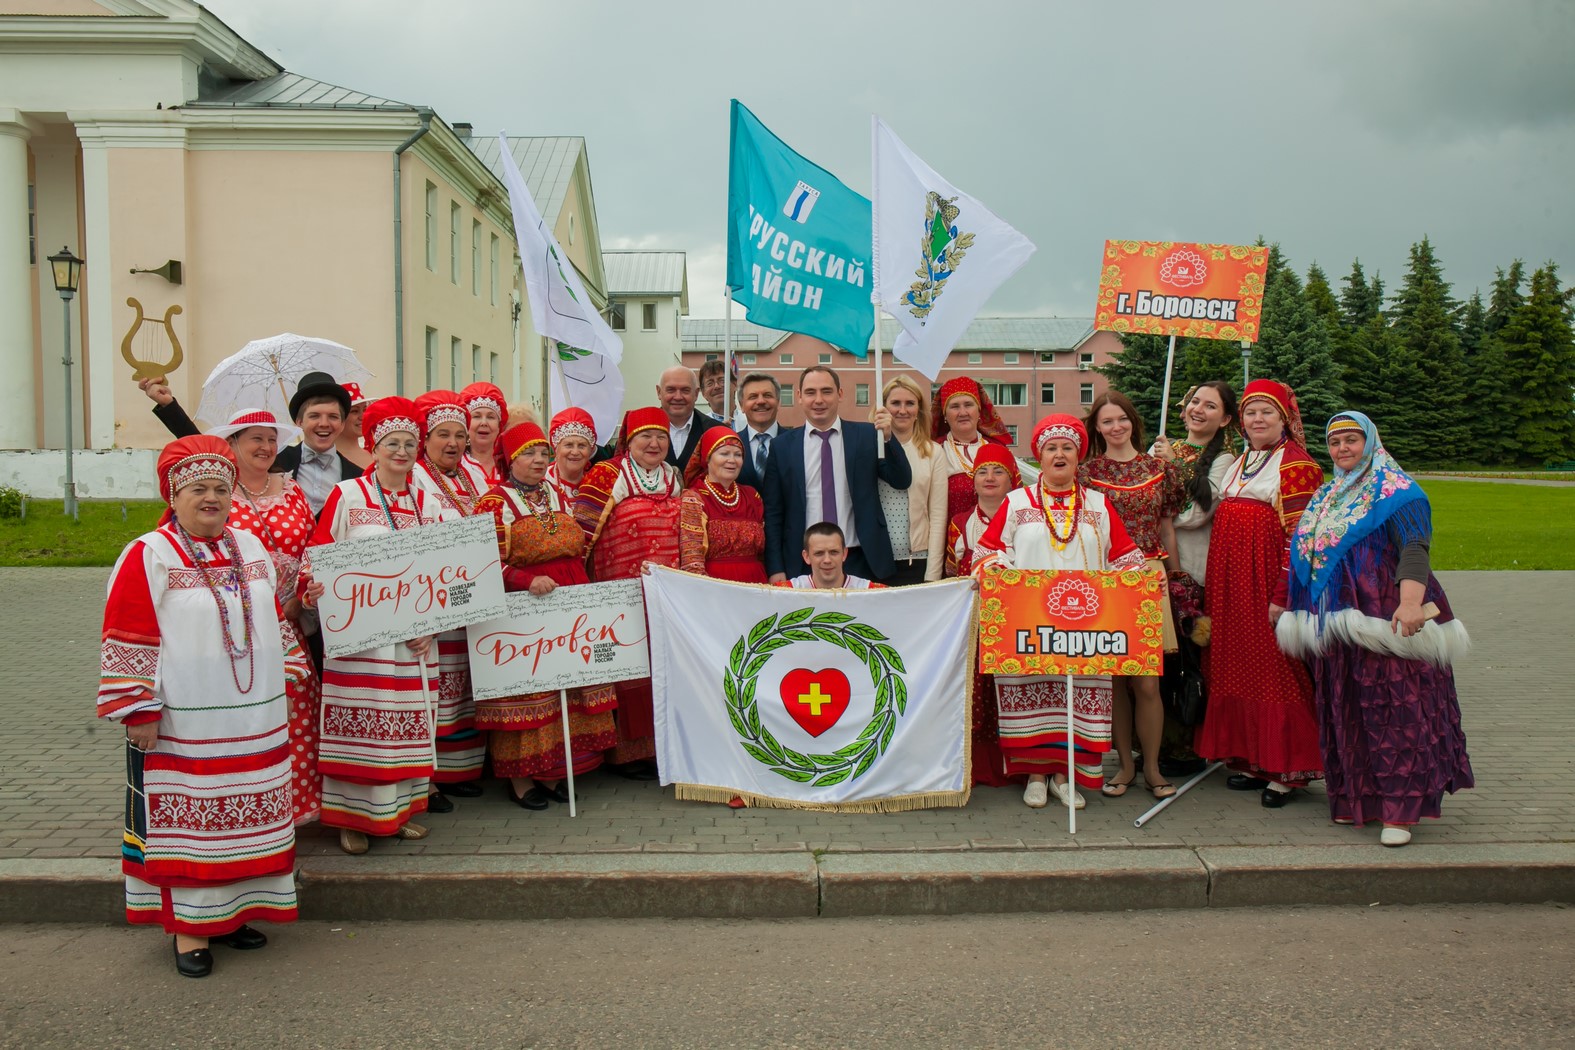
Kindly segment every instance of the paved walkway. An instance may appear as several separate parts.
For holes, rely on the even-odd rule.
[[[535,815],[509,804],[495,782],[482,799],[459,800],[456,813],[424,817],[433,834],[421,843],[378,844],[374,851],[417,871],[430,856],[435,870],[450,868],[455,858],[507,855],[672,854],[949,852],[1242,847],[1334,847],[1365,843],[1376,851],[1376,833],[1331,826],[1320,789],[1276,812],[1261,808],[1255,794],[1228,792],[1218,773],[1140,830],[1131,823],[1151,802],[1137,790],[1121,800],[1092,799],[1069,837],[1062,810],[1027,810],[1014,789],[978,789],[968,807],[883,815],[845,815],[786,810],[730,810],[724,806],[676,801],[668,790],[597,773],[582,780],[580,816],[571,820],[566,805]],[[1570,844],[1575,838],[1575,705],[1565,668],[1575,611],[1575,572],[1456,572],[1442,574],[1453,603],[1472,632],[1476,649],[1458,673],[1464,720],[1478,787],[1445,801],[1444,818],[1417,831],[1418,845]],[[10,653],[5,721],[0,727],[0,861],[115,857],[123,780],[122,733],[92,717],[105,569],[10,569],[0,569],[0,632]],[[300,841],[306,869],[341,857],[334,838],[309,828]]]

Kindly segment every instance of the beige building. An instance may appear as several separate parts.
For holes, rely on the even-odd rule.
[[[195,412],[203,379],[215,364],[250,340],[290,330],[349,344],[376,377],[368,392],[407,394],[491,378],[515,401],[540,398],[542,354],[521,289],[506,191],[496,173],[497,139],[471,140],[468,125],[447,123],[429,108],[360,93],[285,71],[198,4],[182,0],[0,0],[0,242],[28,243],[28,252],[0,253],[0,360],[9,380],[0,391],[0,450],[0,480],[45,495],[60,492],[65,435],[64,320],[46,259],[65,245],[87,261],[81,292],[71,306],[73,446],[80,494],[86,498],[148,494],[152,460],[111,451],[155,448],[168,439],[133,382],[122,344],[141,360],[166,361],[177,339],[186,359],[169,377],[181,402]],[[584,141],[578,138],[510,139],[533,195],[599,307],[605,303],[605,279]],[[168,259],[180,263],[180,277],[131,272],[163,267]]]
[[[624,352],[620,368],[625,384],[625,406],[655,405],[654,392],[662,371],[683,361],[681,327],[689,312],[686,253],[670,251],[605,251],[603,257],[607,278],[610,325],[623,341]]]

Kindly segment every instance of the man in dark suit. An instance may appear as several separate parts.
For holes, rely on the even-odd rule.
[[[874,411],[871,424],[846,421],[839,416],[842,393],[838,373],[825,365],[807,367],[798,378],[798,399],[806,419],[805,427],[780,432],[771,447],[761,491],[765,507],[765,560],[770,582],[775,583],[810,572],[802,556],[804,530],[822,520],[839,525],[847,539],[847,572],[881,582],[896,571],[885,516],[878,497],[877,480],[884,480],[894,488],[906,489],[911,481],[911,469],[899,442],[890,436],[891,418],[884,408]],[[877,455],[881,440],[885,448],[884,459]]]
[[[320,512],[334,486],[343,481],[359,477],[364,471],[338,453],[335,445],[351,407],[349,393],[326,372],[312,372],[303,376],[289,404],[292,419],[303,431],[302,444],[280,450],[271,469],[291,475],[301,487],[314,514]]]
[[[683,473],[705,430],[723,423],[694,409],[699,390],[698,381],[693,370],[677,364],[662,373],[656,388],[657,398],[668,418],[670,443],[666,461]]]
[[[780,400],[779,383],[773,376],[765,373],[752,373],[744,376],[738,387],[738,403],[746,424],[737,432],[744,446],[745,456],[738,482],[759,490],[762,486],[765,466],[769,459],[771,447],[782,429],[777,422]]]

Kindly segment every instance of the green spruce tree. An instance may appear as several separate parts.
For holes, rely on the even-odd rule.
[[[1352,270],[1342,281],[1342,288],[1339,298],[1342,319],[1347,330],[1354,331],[1363,328],[1382,308],[1382,286],[1375,276],[1374,284],[1369,284],[1359,259],[1353,261]]]
[[[1393,301],[1390,318],[1399,341],[1399,351],[1410,359],[1399,370],[1418,369],[1424,381],[1416,386],[1387,385],[1387,396],[1392,399],[1410,398],[1424,411],[1432,438],[1431,447],[1418,458],[1419,465],[1470,463],[1479,458],[1474,450],[1466,400],[1467,380],[1461,344],[1453,319],[1458,305],[1450,296],[1450,289],[1428,238],[1412,245],[1409,268]]]
[[[1421,465],[1438,459],[1432,432],[1432,422],[1425,407],[1415,398],[1408,396],[1391,396],[1390,391],[1415,391],[1425,384],[1426,376],[1415,356],[1409,353],[1397,331],[1382,314],[1377,314],[1364,327],[1358,344],[1370,356],[1368,363],[1372,369],[1372,409],[1363,409],[1373,420],[1384,445],[1403,466]]]
[[[1306,296],[1294,269],[1283,264],[1267,288],[1259,341],[1251,356],[1251,376],[1274,379],[1291,387],[1299,403],[1313,453],[1322,446],[1317,437],[1330,416],[1344,407],[1339,374],[1332,355],[1329,329]]]
[[[1484,321],[1484,333],[1491,336],[1506,326],[1510,318],[1526,302],[1522,287],[1524,283],[1524,263],[1517,258],[1507,271],[1498,267]]]
[[[1202,339],[1190,339],[1185,342],[1185,368],[1183,389],[1205,382],[1222,381],[1228,384],[1239,396],[1241,387],[1242,349],[1239,342]]]
[[[1550,261],[1532,274],[1529,294],[1494,337],[1503,351],[1508,388],[1517,394],[1512,404],[1514,455],[1526,465],[1561,464],[1575,459],[1575,404],[1575,337],[1572,333],[1571,305],[1559,286],[1556,264]]]
[[[1121,335],[1123,349],[1109,364],[1095,367],[1109,382],[1109,389],[1122,393],[1131,400],[1144,422],[1146,436],[1157,435],[1169,337],[1138,334]],[[1182,372],[1181,350],[1178,345],[1176,375]],[[1173,375],[1173,399],[1180,396],[1176,388],[1178,381]]]
[[[1474,291],[1459,312],[1457,321],[1466,376],[1471,384],[1471,400],[1478,404],[1505,404],[1510,400],[1501,343],[1487,332],[1487,312],[1480,291]],[[1474,459],[1485,465],[1506,465],[1513,462],[1513,440],[1502,419],[1491,413],[1471,411],[1468,416]]]

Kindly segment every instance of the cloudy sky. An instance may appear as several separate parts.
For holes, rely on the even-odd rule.
[[[1565,0],[1323,0],[1317,3],[1146,2],[783,0],[774,3],[491,0],[207,0],[210,9],[292,72],[435,109],[447,122],[470,121],[478,134],[579,135],[586,137],[604,246],[687,250],[693,315],[721,316],[730,97],[738,97],[787,142],[867,195],[870,187],[869,113],[878,113],[933,167],[1030,236],[1039,252],[989,303],[986,313],[1092,316],[1100,252],[1105,238],[1278,242],[1299,270],[1316,260],[1337,279],[1357,256],[1395,288],[1412,241],[1430,236],[1462,298],[1514,259],[1560,262],[1564,284],[1575,284],[1575,213],[1569,193],[1575,157],[1575,5]]]

